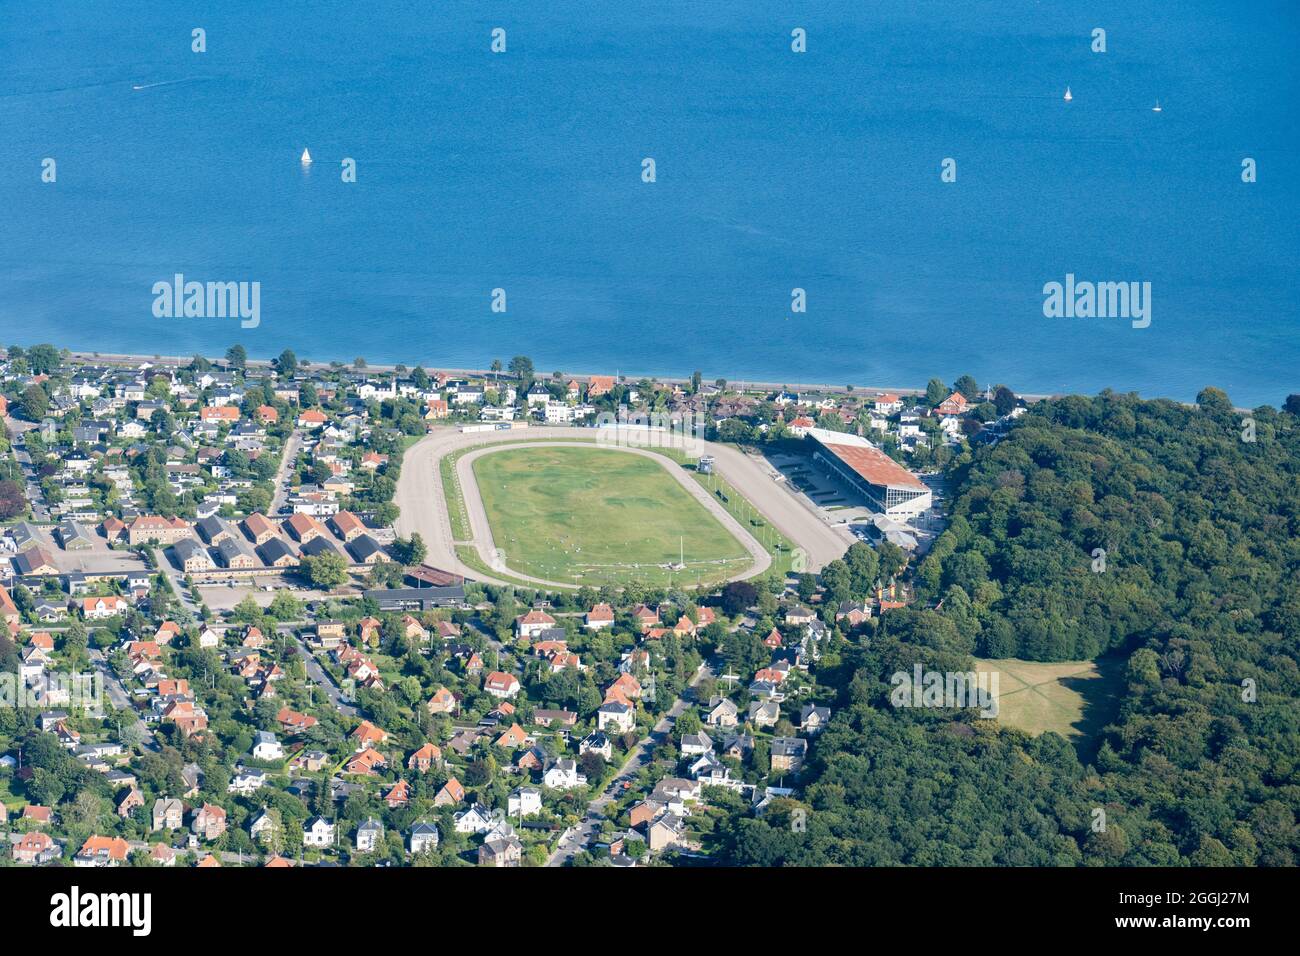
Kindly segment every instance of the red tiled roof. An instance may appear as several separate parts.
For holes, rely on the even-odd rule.
[[[902,487],[923,491],[928,487],[901,465],[880,450],[872,446],[837,442],[833,437],[825,437],[834,433],[818,436],[819,443],[853,471],[873,485]]]

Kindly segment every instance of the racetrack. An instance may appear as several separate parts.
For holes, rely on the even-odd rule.
[[[418,531],[427,546],[427,563],[487,583],[506,584],[510,581],[490,577],[458,559],[439,467],[444,456],[470,448],[525,442],[532,445],[552,440],[597,440],[597,429],[549,427],[466,433],[452,427],[436,429],[406,450],[394,500],[401,512],[394,529],[404,537]],[[778,531],[804,552],[804,568],[814,572],[843,553],[851,538],[835,529],[772,477],[768,465],[730,446],[691,440],[691,451],[714,456],[715,470],[756,508]],[[755,558],[755,564],[737,577],[750,577],[764,572],[771,564],[770,556],[757,540],[680,468],[650,448],[618,446],[624,450],[648,455],[671,466],[667,470],[721,521]],[[492,567],[495,548],[471,467],[478,450],[457,460],[457,475],[476,552],[484,563]],[[553,588],[573,585],[533,578],[506,568],[502,576]],[[658,444],[684,448],[686,440],[679,434],[656,435]]]

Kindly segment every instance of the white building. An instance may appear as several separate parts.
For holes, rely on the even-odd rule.
[[[318,816],[308,821],[303,828],[303,842],[304,846],[327,847],[334,843],[336,829],[335,824]]]
[[[930,489],[914,475],[867,440],[855,435],[813,428],[808,430],[808,440],[815,444],[814,459],[865,496],[872,507],[895,519],[904,521],[921,515],[931,507],[932,497]]]
[[[507,812],[510,817],[525,817],[539,813],[542,808],[542,795],[540,790],[530,787],[520,787],[511,792],[508,798],[508,805]]]
[[[256,735],[256,740],[252,749],[252,757],[261,760],[279,760],[283,758],[284,754],[282,747],[272,732],[260,731]]]
[[[635,724],[635,714],[633,710],[628,704],[615,700],[602,705],[597,712],[598,729],[602,731],[612,729],[620,733],[624,733],[632,729]]]
[[[575,760],[570,759],[560,759],[544,774],[543,783],[547,788],[561,790],[585,786],[587,782],[585,775],[578,773]]]
[[[362,853],[373,852],[379,844],[383,837],[383,824],[372,818],[367,820],[358,827],[355,844],[357,852]]]

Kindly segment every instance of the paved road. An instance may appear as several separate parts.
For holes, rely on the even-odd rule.
[[[677,719],[693,704],[684,695],[677,698],[651,731],[632,748],[625,763],[603,792],[590,803],[581,823],[566,833],[548,859],[546,865],[554,867],[564,866],[579,852],[588,848],[600,833],[604,809],[622,794],[624,781],[632,780],[648,763],[649,752],[670,734]],[[702,663],[687,686],[693,688],[704,678],[713,674],[713,667],[708,663]]]
[[[269,511],[268,516],[277,516],[285,506],[290,487],[291,469],[297,458],[302,442],[302,434],[296,428],[290,435],[286,442],[281,461],[274,479],[274,485],[275,489]]]
[[[507,582],[487,577],[457,559],[439,469],[440,459],[452,452],[486,444],[552,439],[596,439],[596,430],[570,427],[536,428],[462,434],[457,428],[438,428],[406,451],[394,501],[402,510],[395,529],[401,536],[419,532],[428,549],[428,563],[476,579],[500,584]],[[772,478],[772,469],[762,460],[745,454],[734,447],[708,442],[698,442],[702,453],[714,456],[716,471],[747,499],[781,534],[806,553],[806,570],[815,571],[842,554],[852,540],[848,533],[831,527],[821,515]],[[681,445],[683,435],[664,436],[664,441]]]
[[[165,548],[155,547],[150,550],[157,570],[163,573],[171,589],[183,608],[187,611],[196,622],[200,619],[200,606],[195,603],[189,589],[186,585],[184,579],[184,572],[174,566],[167,556]]]
[[[92,648],[88,652],[93,667],[101,674],[107,695],[115,708],[125,710],[132,715],[136,714],[129,694],[126,688],[109,665],[102,651]],[[136,724],[141,733],[142,746],[153,751],[158,751],[159,747],[154,731],[149,724],[137,716]]]
[[[344,716],[355,717],[359,713],[356,707],[344,701],[339,687],[322,667],[310,650],[291,628],[277,629],[282,634],[287,634],[297,646],[308,674],[317,685],[323,690],[334,707]]]
[[[13,449],[14,457],[20,467],[24,480],[25,496],[32,511],[32,520],[38,523],[52,520],[49,509],[39,485],[35,466],[26,447],[25,432],[34,429],[35,425],[5,417],[4,422],[10,433],[16,436]]]

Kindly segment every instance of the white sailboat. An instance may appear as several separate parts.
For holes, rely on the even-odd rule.
[[[1155,105],[1152,109],[1152,111],[1157,113],[1162,112],[1162,106],[1161,108],[1158,98]]]
[[[1072,93],[1070,88],[1067,84],[1067,88],[1065,92],[1063,97],[1064,101],[1069,102],[1073,99]]]
[[[312,158],[308,149],[304,147],[301,157],[301,165],[308,166],[312,164]]]

